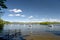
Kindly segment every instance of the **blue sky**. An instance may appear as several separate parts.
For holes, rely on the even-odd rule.
[[[1,17],[5,20],[8,21],[12,21],[16,22],[17,20],[17,22],[24,21],[60,21],[60,0],[7,0],[6,4],[8,8],[8,9],[3,10],[5,11],[5,12],[3,16]]]

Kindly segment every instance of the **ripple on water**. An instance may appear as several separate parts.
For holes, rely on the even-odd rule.
[[[55,35],[60,36],[60,31],[53,31],[52,33]]]

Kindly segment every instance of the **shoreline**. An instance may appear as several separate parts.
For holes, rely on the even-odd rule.
[[[47,33],[48,34],[38,35],[31,35],[26,37],[25,36],[26,40],[59,40],[60,38],[60,36],[57,36],[53,34]]]

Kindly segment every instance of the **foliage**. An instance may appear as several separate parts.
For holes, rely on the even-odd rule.
[[[4,24],[4,22],[1,18],[0,20],[0,32],[2,31]]]
[[[5,4],[6,0],[0,0],[0,19],[2,15],[3,17],[4,11],[3,13],[2,9],[6,9],[7,7]]]
[[[2,32],[4,25],[5,24],[11,23],[10,22],[2,20],[1,18],[0,20],[0,32]]]
[[[6,0],[0,0],[0,31],[0,33],[3,28],[5,22],[1,19],[2,14],[3,16],[3,11],[1,11],[1,9],[6,9],[7,7],[5,4]]]
[[[2,7],[3,8],[6,9],[7,7],[5,4],[6,0],[0,0],[0,11]]]
[[[44,25],[55,24],[60,24],[60,22],[41,22],[40,24]]]

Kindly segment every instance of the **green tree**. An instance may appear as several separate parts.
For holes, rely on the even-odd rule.
[[[4,12],[3,13],[2,9],[7,9],[7,6],[5,4],[6,0],[0,0],[0,19],[1,17],[2,16]]]
[[[5,9],[8,7],[5,5],[6,0],[0,0],[0,11],[2,8]]]
[[[6,9],[7,9],[7,6],[5,4],[6,0],[0,0],[0,33],[2,30],[4,25],[4,21],[1,19],[1,16],[5,13],[1,10]]]

